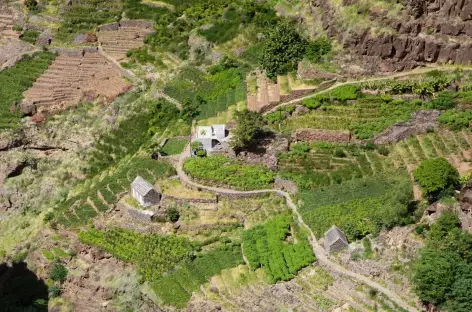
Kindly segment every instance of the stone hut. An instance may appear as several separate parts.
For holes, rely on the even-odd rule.
[[[131,193],[132,197],[136,199],[140,204],[141,206],[146,207],[158,204],[160,201],[162,196],[154,187],[153,185],[145,180],[141,176],[137,176],[131,184]]]
[[[347,248],[349,244],[347,239],[345,235],[339,228],[334,225],[325,233],[324,245],[325,249],[328,253],[329,254],[340,251],[345,248]]]

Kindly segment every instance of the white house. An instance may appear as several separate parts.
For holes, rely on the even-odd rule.
[[[137,176],[131,184],[131,193],[132,197],[136,199],[140,204],[141,206],[146,207],[154,205],[159,203],[161,199],[161,195],[154,187],[154,186],[145,180],[141,176]]]
[[[224,124],[216,124],[218,125],[206,126],[197,126],[194,141],[201,142],[205,150],[209,151],[218,144],[228,139],[226,128]]]

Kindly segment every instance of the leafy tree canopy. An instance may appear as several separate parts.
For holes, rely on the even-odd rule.
[[[298,61],[301,60],[305,52],[307,41],[303,38],[300,35],[293,26],[285,22],[281,22],[274,27],[270,29],[264,42],[262,58],[262,66],[266,71],[268,77],[271,78],[284,74],[297,68]]]
[[[264,123],[262,115],[260,113],[248,110],[244,110],[242,111],[237,111],[235,114],[236,126],[233,132],[233,136],[231,144],[234,149],[241,149],[246,147],[250,145],[258,134],[261,133]]]
[[[435,199],[442,192],[452,191],[453,189],[459,182],[460,177],[458,171],[444,158],[432,158],[421,163],[419,167],[415,169],[414,174],[415,179],[426,194],[428,198]]]

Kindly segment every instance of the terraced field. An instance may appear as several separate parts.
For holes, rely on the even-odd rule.
[[[172,175],[174,171],[168,163],[155,161],[149,158],[135,157],[116,169],[106,171],[101,175],[93,179],[82,188],[79,194],[72,196],[65,201],[59,204],[56,208],[56,219],[58,223],[68,227],[76,227],[86,224],[93,218],[113,208],[122,196],[129,191],[130,184],[135,178],[138,175],[153,183],[162,178]]]
[[[304,128],[335,130],[345,130],[352,131],[355,137],[361,139],[369,139],[373,137],[395,123],[409,120],[411,113],[419,109],[418,106],[407,101],[399,101],[395,103],[385,102],[381,97],[368,97],[359,99],[352,103],[347,104],[346,101],[339,102],[333,102],[322,106],[317,110],[301,116],[290,118],[281,124],[281,128],[283,132],[289,133],[294,130]]]
[[[469,168],[472,161],[471,153],[472,141],[472,135],[466,131],[452,132],[443,130],[438,132],[411,137],[396,144],[393,149],[391,157],[397,166],[402,165],[408,166],[411,165],[415,166],[424,160],[436,157],[443,157],[447,158],[463,173]]]
[[[191,302],[196,308],[199,301],[208,300],[228,311],[273,311],[278,310],[287,311],[331,311],[336,307],[346,303],[350,306],[348,311],[356,311],[373,310],[375,306],[385,306],[387,300],[381,296],[375,298],[368,296],[369,288],[350,281],[337,280],[322,268],[318,266],[309,267],[301,271],[297,277],[290,281],[271,285],[267,284],[267,279],[262,269],[250,270],[247,265],[239,265],[238,267],[222,270],[220,274],[212,277],[209,282],[201,287],[200,291],[196,294]],[[388,311],[402,311],[399,309],[390,307]]]
[[[93,30],[97,26],[103,24],[112,22],[117,20],[120,16],[123,8],[123,4],[121,0],[73,0],[69,6],[66,1],[60,7],[62,17],[64,21],[62,26],[59,31],[58,35],[58,39],[63,40],[69,39],[80,31],[85,32]]]
[[[338,184],[353,179],[368,176],[378,173],[393,167],[393,164],[389,158],[381,155],[376,150],[366,150],[352,146],[344,145],[333,145],[324,146],[320,145],[301,155],[294,153],[280,154],[278,163],[279,169],[282,175],[295,181],[300,187],[310,189],[310,188],[326,186],[334,184]]]
[[[130,85],[123,80],[123,76],[120,70],[95,50],[91,49],[86,51],[65,51],[59,56],[55,60],[51,65],[33,85],[33,86],[24,93],[24,104],[30,107],[34,106],[39,113],[44,112],[48,113],[58,111],[79,104],[82,100],[89,101],[99,98],[106,102],[110,102],[115,98],[129,89]]]
[[[154,32],[152,22],[140,21],[123,21],[123,22],[101,26],[98,33],[98,39],[102,48],[105,53],[117,61],[120,61],[126,58],[127,51],[144,46],[144,39],[146,37]]]
[[[296,98],[313,91],[323,80],[317,81],[307,81],[300,80],[291,74],[277,77],[277,82],[273,82],[260,73],[253,73],[247,76],[247,101],[248,109],[255,111],[265,110],[281,102]]]

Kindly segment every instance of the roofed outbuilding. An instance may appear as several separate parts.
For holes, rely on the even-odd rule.
[[[324,245],[325,249],[328,253],[329,254],[340,251],[348,247],[349,244],[347,238],[343,232],[337,227],[334,224],[325,234]]]
[[[141,176],[137,176],[131,184],[131,193],[132,197],[136,199],[142,206],[146,207],[154,205],[159,203],[162,197],[160,193],[156,190],[152,184],[145,180]]]

